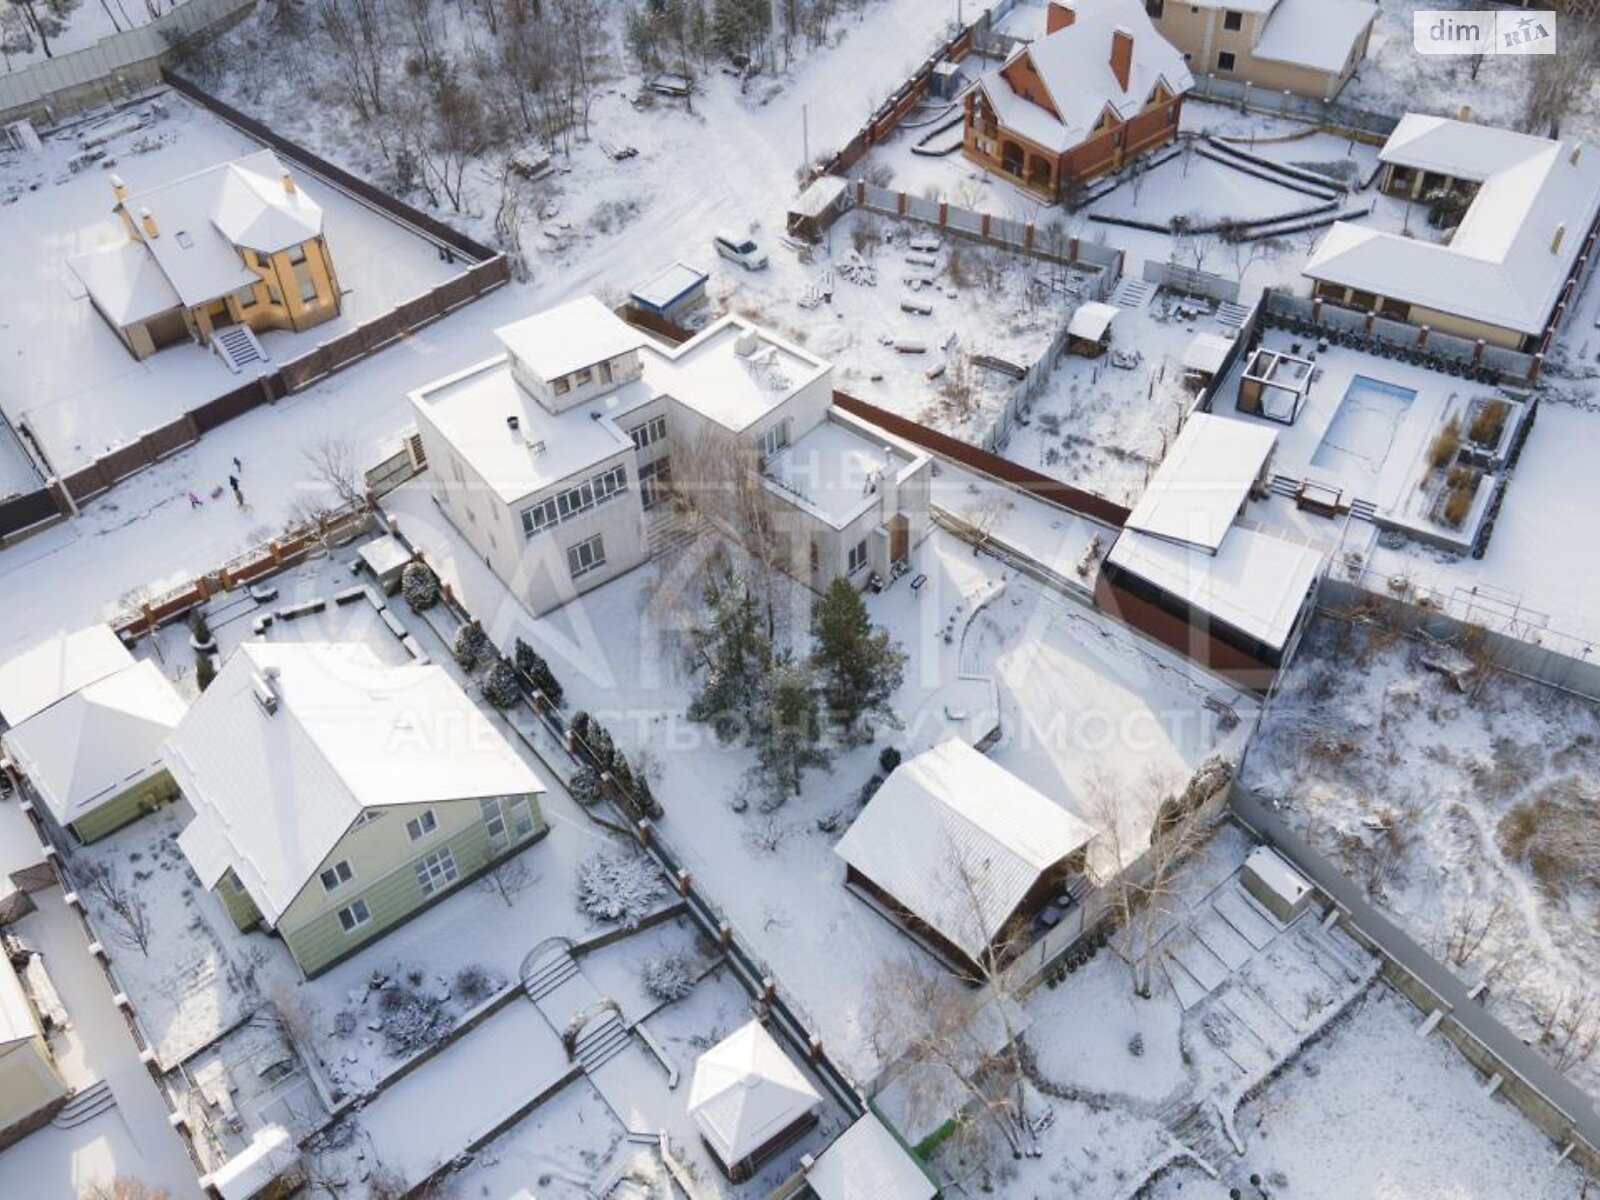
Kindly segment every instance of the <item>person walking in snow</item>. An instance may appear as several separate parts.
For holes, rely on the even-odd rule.
[[[187,493],[187,498],[191,505],[191,509],[200,507],[203,503],[199,496],[198,497],[194,491],[190,490]]]
[[[242,475],[242,464],[240,459],[238,456],[234,456],[232,460],[235,476]]]
[[[238,478],[234,475],[230,475],[228,481],[238,504],[242,507],[244,506],[244,500]]]

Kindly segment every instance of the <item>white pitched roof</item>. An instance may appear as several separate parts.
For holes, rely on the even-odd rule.
[[[759,1021],[753,1020],[701,1055],[696,1063],[687,1104],[688,1113],[726,1166],[735,1165],[815,1110],[822,1103],[818,1093]]]
[[[363,809],[543,791],[542,783],[440,665],[386,666],[361,644],[247,642],[240,646],[166,743],[167,764],[197,814],[179,841],[208,885],[231,865],[264,915],[274,923]],[[276,711],[269,714],[255,696],[263,680],[277,696]]]
[[[1190,417],[1126,522],[1128,528],[1214,552],[1221,544],[1276,441],[1276,433],[1264,427],[1197,412]]]
[[[953,738],[902,763],[886,780],[834,849],[840,857],[976,962],[990,945],[1041,875],[1092,840],[1091,827],[961,741]]]
[[[100,624],[50,638],[0,665],[0,718],[13,727],[84,686],[132,665],[133,658],[108,625]]]
[[[1408,113],[1386,144],[1381,156],[1388,162],[1483,182],[1448,245],[1338,222],[1324,235],[1302,272],[1309,277],[1369,292],[1526,334],[1542,333],[1600,205],[1600,153],[1595,149],[1447,119]],[[1558,228],[1562,230],[1561,244],[1552,250]]]
[[[621,319],[595,297],[587,295],[498,328],[493,331],[509,352],[539,378],[548,381],[632,351],[650,340],[647,335]]]
[[[1160,82],[1173,94],[1185,93],[1194,83],[1182,54],[1158,33],[1139,0],[1078,0],[1075,23],[1018,49],[1008,63],[1029,55],[1056,109],[1056,113],[1015,93],[998,68],[983,75],[977,84],[988,98],[1002,125],[1048,150],[1060,152],[1082,143],[1109,105],[1124,120],[1142,108]],[[1133,48],[1127,88],[1121,86],[1110,66],[1113,34],[1121,29],[1133,35]]]
[[[806,1183],[819,1200],[933,1200],[937,1190],[906,1149],[872,1112],[860,1118],[821,1153],[806,1175]]]
[[[1280,648],[1286,643],[1300,609],[1321,567],[1321,552],[1269,532],[1237,526],[1230,530],[1215,555],[1127,529],[1118,537],[1107,560],[1189,603],[1192,607],[1272,647]]]
[[[1374,20],[1379,7],[1368,0],[1282,0],[1272,10],[1259,40],[1251,52],[1253,57],[1329,72],[1340,71],[1350,57],[1352,50]],[[1238,8],[1234,0],[1228,0],[1226,8]]]
[[[1079,305],[1069,321],[1068,332],[1069,336],[1090,340],[1097,340],[1105,334],[1120,311],[1117,306],[1099,301],[1090,301]]]
[[[100,804],[161,769],[161,747],[188,708],[166,676],[150,661],[139,661],[70,695],[4,734],[5,745],[58,822],[65,824],[78,820]]]
[[[69,258],[69,266],[82,282],[96,305],[109,321],[120,327],[131,325],[180,306],[182,302],[153,256],[141,243],[128,239],[114,245]]]
[[[118,204],[142,229],[142,212],[148,209],[159,230],[153,239],[144,234],[144,244],[184,304],[190,307],[208,302],[255,281],[258,277],[246,267],[237,246],[272,254],[321,234],[323,210],[298,187],[290,194],[283,186],[284,164],[269,150],[263,150],[128,196]]]

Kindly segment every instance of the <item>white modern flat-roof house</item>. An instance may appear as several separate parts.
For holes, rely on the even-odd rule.
[[[166,762],[196,813],[178,842],[203,885],[214,890],[240,929],[263,924],[277,932],[306,976],[316,975],[537,838],[546,828],[537,802],[544,785],[447,673],[436,664],[384,665],[362,643],[246,643],[239,647],[166,743]]]
[[[1107,556],[1095,585],[1098,605],[1173,648],[1252,687],[1264,686],[1285,658],[1309,608],[1308,601],[1322,570],[1321,551],[1270,529],[1246,527],[1237,520],[1252,490],[1267,475],[1277,435],[1272,429],[1197,412],[1189,418]]]
[[[648,561],[650,522],[665,517],[675,465],[682,470],[678,483],[711,490],[731,486],[730,471],[757,471],[792,547],[794,574],[820,589],[842,574],[863,585],[909,555],[928,530],[928,457],[831,408],[832,364],[736,316],[724,316],[684,344],[670,348],[628,324],[590,296],[497,329],[502,354],[411,393],[438,504],[490,567],[539,615]]]
[[[1380,152],[1380,189],[1425,205],[1450,194],[1471,196],[1453,231],[1440,240],[1395,234],[1340,220],[1325,233],[1302,272],[1313,281],[1313,294],[1322,300],[1529,352],[1543,350],[1574,300],[1583,272],[1592,261],[1600,219],[1600,151],[1574,140],[1564,142],[1449,118],[1410,113],[1402,119]],[[1421,211],[1412,225],[1427,232]]]

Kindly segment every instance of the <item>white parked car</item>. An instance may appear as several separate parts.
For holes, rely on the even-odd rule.
[[[713,243],[715,251],[723,257],[739,264],[750,270],[757,270],[766,267],[768,263],[768,256],[752,238],[726,233],[715,236]]]

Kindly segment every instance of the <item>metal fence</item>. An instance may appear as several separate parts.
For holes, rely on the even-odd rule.
[[[159,82],[162,65],[197,41],[213,36],[244,19],[257,0],[187,0],[179,7],[145,25],[108,36],[89,47],[37,62],[0,76],[0,123],[30,116],[48,121],[85,107],[124,99],[143,88]]]
[[[1420,325],[1363,312],[1268,288],[1262,301],[1268,323],[1305,325],[1307,333],[1346,335],[1374,345],[1438,360],[1446,368],[1485,368],[1511,384],[1537,382],[1543,357],[1472,339],[1440,332]]]
[[[1322,100],[1256,86],[1247,82],[1220,78],[1207,74],[1196,77],[1190,96],[1252,111],[1305,121],[1323,128],[1375,144],[1385,140],[1398,124],[1398,117],[1341,104],[1334,100]]]
[[[1142,265],[1142,279],[1173,291],[1225,302],[1237,302],[1240,292],[1240,283],[1213,273],[1171,262],[1148,259]]]

